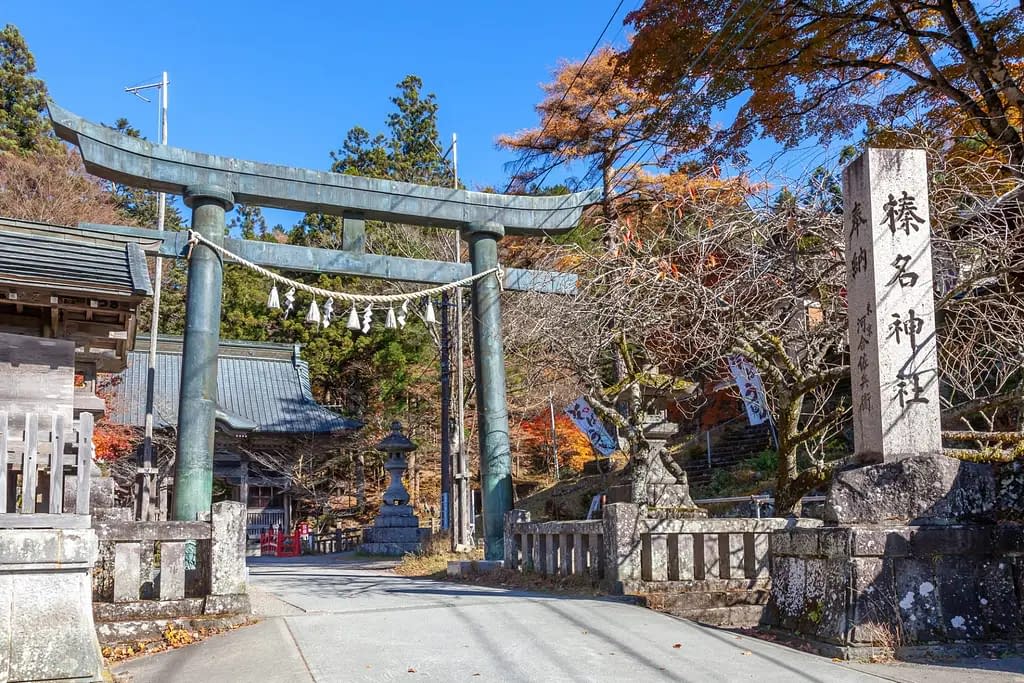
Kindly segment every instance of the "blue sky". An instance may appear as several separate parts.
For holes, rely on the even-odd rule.
[[[426,90],[437,94],[442,140],[458,133],[460,175],[467,186],[504,185],[509,154],[494,148],[497,135],[535,125],[540,87],[561,58],[583,59],[617,5],[617,0],[584,0],[496,2],[279,2],[136,2],[117,6],[59,0],[55,2],[8,2],[1,21],[18,25],[37,59],[38,75],[45,80],[55,101],[89,119],[109,123],[124,115],[150,139],[156,139],[156,103],[147,104],[122,92],[125,86],[158,80],[161,70],[169,71],[169,144],[234,157],[321,169],[329,165],[328,151],[339,147],[348,128],[359,124],[373,132],[382,130],[396,83],[411,72],[423,78]],[[640,0],[627,0],[607,36],[622,41],[621,17]],[[294,216],[273,210],[267,217],[290,224]]]
[[[468,187],[504,186],[511,154],[495,148],[496,136],[536,125],[535,105],[560,58],[579,60],[586,56],[618,4],[618,0],[583,0],[496,2],[282,2],[278,1],[136,2],[117,8],[67,0],[48,2],[8,2],[1,20],[18,26],[36,57],[39,71],[57,102],[90,120],[110,123],[124,115],[150,139],[157,139],[156,102],[147,104],[123,92],[125,86],[154,82],[165,69],[170,75],[169,142],[173,145],[234,157],[319,169],[329,167],[329,152],[340,146],[348,129],[359,124],[374,133],[382,130],[396,84],[408,74],[418,74],[439,100],[439,130],[446,147],[453,131],[459,135],[459,176]],[[811,144],[783,156],[767,173],[794,177],[835,156],[835,151]],[[642,0],[624,0],[603,41],[622,45],[626,34],[621,19]],[[779,150],[775,144],[756,141],[750,152],[755,169]],[[290,227],[299,215],[268,209],[267,220]],[[772,177],[774,189],[785,182]],[[759,181],[766,171],[753,173]]]

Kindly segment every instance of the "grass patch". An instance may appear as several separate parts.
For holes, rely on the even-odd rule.
[[[455,553],[450,550],[451,541],[449,534],[434,534],[424,546],[420,552],[407,554],[403,556],[394,570],[397,574],[412,577],[442,579],[446,577],[448,562],[458,560],[484,560],[483,549],[475,549],[469,552],[461,553]]]

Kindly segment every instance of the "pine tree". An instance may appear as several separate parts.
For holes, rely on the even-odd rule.
[[[0,32],[0,113],[0,151],[11,152],[55,151],[59,144],[49,135],[50,126],[43,113],[46,106],[47,90],[43,81],[33,76],[36,71],[35,60],[18,28],[10,23]]]

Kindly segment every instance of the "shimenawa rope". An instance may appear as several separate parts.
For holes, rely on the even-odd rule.
[[[323,289],[290,279],[252,262],[214,243],[193,230],[188,230],[189,257],[195,244],[202,243],[227,258],[274,281],[324,298],[340,300],[355,303],[377,303],[381,304],[410,301],[443,293],[471,283],[493,274],[497,276],[499,286],[503,286],[504,274],[503,269],[499,266],[457,281],[415,292],[384,295],[357,294]]]

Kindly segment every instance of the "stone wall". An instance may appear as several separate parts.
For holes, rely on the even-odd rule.
[[[773,571],[768,623],[798,633],[818,642],[826,653],[847,655],[872,645],[917,646],[933,644],[1014,641],[1024,636],[1021,599],[1024,594],[1024,528],[1019,524],[992,525],[908,526],[858,526],[780,531],[772,534]]]

